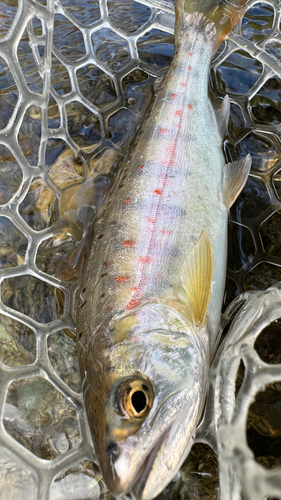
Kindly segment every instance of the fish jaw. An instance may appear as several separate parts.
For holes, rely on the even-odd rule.
[[[202,401],[202,394],[200,395],[201,388],[198,384],[192,391],[185,391],[181,396],[185,398],[188,406],[178,413],[176,420],[171,427],[167,429],[162,436],[160,446],[150,453],[150,457],[141,475],[134,485],[133,490],[138,500],[150,500],[156,497],[170,482],[175,476],[190,450],[194,440],[198,418],[201,411],[200,406],[200,401]]]
[[[151,435],[148,429],[144,429],[142,435],[134,436],[119,444],[117,455],[101,461],[102,471],[108,487],[115,496],[132,491],[138,500],[150,500],[157,496],[163,489],[175,476],[187,455],[193,443],[197,423],[201,412],[204,396],[201,385],[197,382],[192,390],[184,390],[173,396],[166,402],[153,423],[153,428],[159,431]],[[172,425],[169,416],[169,406],[174,417]]]

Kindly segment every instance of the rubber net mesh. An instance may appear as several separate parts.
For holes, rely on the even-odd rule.
[[[168,1],[122,0],[8,0],[0,3],[0,263],[1,270],[0,331],[0,499],[77,500],[110,498],[93,455],[91,440],[85,418],[74,335],[75,331],[75,294],[89,245],[91,223],[97,208],[107,193],[111,180],[122,161],[170,63],[173,52],[174,3]],[[230,213],[228,274],[224,309],[234,300],[224,316],[225,325],[234,318],[214,363],[205,415],[199,427],[197,439],[180,473],[162,494],[161,498],[256,500],[281,498],[281,361],[280,320],[281,236],[280,85],[281,67],[280,2],[272,0],[261,2],[250,0],[243,21],[229,36],[214,59],[210,76],[210,93],[215,108],[219,106],[226,92],[231,99],[231,117],[224,147],[227,160],[232,162],[250,152],[253,156],[253,166],[248,183]]]

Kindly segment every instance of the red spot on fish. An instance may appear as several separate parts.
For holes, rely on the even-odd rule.
[[[166,134],[168,131],[168,129],[166,128],[159,128],[159,132],[162,134]]]
[[[136,299],[132,299],[127,306],[126,309],[129,310],[133,308],[138,306],[139,305],[139,301]]]
[[[164,235],[170,235],[173,233],[169,230],[163,230],[160,232]]]
[[[177,69],[178,65],[176,63],[174,66],[173,64],[173,69]]]
[[[190,58],[191,57],[194,55],[191,53],[188,54]]]
[[[181,83],[180,84],[181,87],[185,87],[188,85],[184,82],[183,82]]]
[[[175,140],[172,141],[171,140],[167,148],[167,150],[168,154],[173,155],[175,152],[177,145],[177,141]]]
[[[177,94],[171,94],[170,98],[173,99],[177,97]]]
[[[114,308],[110,306],[110,308],[109,306],[106,310],[106,312],[109,312]]]
[[[193,106],[190,104],[187,105],[188,110],[193,110]]]
[[[142,170],[144,167],[143,163],[142,165],[140,165],[139,164],[138,169]]]
[[[155,189],[154,192],[155,194],[160,195],[162,194],[162,190],[160,189]]]
[[[177,110],[176,112],[175,110],[175,116],[181,116],[182,111],[181,110]]]
[[[178,43],[177,48],[181,48],[182,44],[180,43]]]
[[[188,66],[188,70],[191,71],[192,70],[192,66]]]
[[[155,224],[155,219],[153,218],[148,218],[148,221],[152,223],[153,224]]]
[[[131,200],[128,196],[127,199],[126,197],[123,201],[123,204],[130,204]]]
[[[127,276],[119,276],[115,278],[116,281],[121,283],[126,282],[131,278]]]
[[[176,164],[176,163],[175,159],[168,159],[170,160],[166,160],[162,162],[161,161],[162,166],[166,168],[167,167],[175,166]],[[169,152],[169,147],[168,150]]]
[[[136,241],[132,240],[126,240],[122,242],[122,245],[125,247],[133,247],[135,245]]]
[[[146,264],[151,263],[152,259],[152,257],[150,256],[142,256],[140,257],[139,258],[139,262],[142,264]]]

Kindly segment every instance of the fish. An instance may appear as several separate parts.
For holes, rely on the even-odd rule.
[[[110,192],[99,208],[94,225],[92,246],[78,293],[77,320],[77,343],[85,406],[95,450],[106,485],[115,497],[129,492],[138,500],[151,500],[161,492],[176,475],[192,446],[205,401],[210,367],[218,337],[226,272],[228,211],[243,188],[251,167],[251,155],[226,165],[222,149],[222,140],[228,120],[230,101],[225,97],[217,120],[208,95],[208,79],[210,62],[222,40],[243,15],[246,6],[239,0],[232,4],[219,0],[176,0],[175,53],[162,87],[158,92],[150,115],[139,136],[135,147],[116,176]]]

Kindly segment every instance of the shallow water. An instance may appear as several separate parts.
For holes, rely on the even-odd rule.
[[[52,133],[42,149],[42,112],[39,106],[29,105],[16,135],[21,152],[11,150],[0,141],[0,202],[3,208],[0,215],[0,266],[6,274],[1,286],[0,359],[12,380],[2,401],[4,427],[9,436],[36,457],[55,464],[49,498],[59,500],[109,497],[86,441],[91,442],[83,421],[76,345],[69,335],[75,334],[75,293],[89,249],[92,223],[98,207],[107,194],[112,179],[134,142],[136,134],[151,106],[153,97],[171,61],[174,49],[172,30],[153,25],[150,15],[158,14],[147,5],[130,0],[108,1],[109,27],[100,26],[103,3],[63,0],[55,14],[50,96],[47,121]],[[253,158],[253,168],[246,187],[230,211],[228,276],[224,307],[243,290],[262,290],[280,280],[280,163],[280,80],[263,70],[263,64],[243,49],[232,52],[233,44],[219,50],[210,75],[210,90],[216,108],[227,91],[231,100],[231,116],[225,147],[226,161],[233,161],[250,152]],[[266,387],[250,408],[248,419],[248,443],[258,462],[267,467],[280,466],[280,384],[276,383]],[[181,475],[160,495],[161,499],[216,499],[218,490],[218,468],[216,455],[208,446],[198,443],[193,448],[182,469]],[[21,451],[15,446],[15,455],[0,451],[0,480],[6,499],[21,498],[29,491],[31,498],[48,498],[47,484],[37,489],[34,471],[35,462],[30,458],[25,464],[15,457]],[[273,24],[273,7],[260,3],[248,10],[242,24],[241,33],[248,40],[261,44],[261,48],[279,58],[279,42],[267,40]],[[0,104],[0,125],[3,130],[16,108],[19,91],[4,59],[0,57],[1,69]],[[27,87],[33,92],[41,94],[44,84],[29,44],[31,34],[25,29],[17,50]],[[269,362],[279,363],[280,325],[274,323],[259,337],[256,347],[258,354]],[[16,15],[17,1],[4,3],[0,35],[4,37]],[[40,17],[32,17],[32,31],[39,41],[43,31]],[[12,490],[4,485],[17,482],[20,477],[27,491]],[[6,368],[31,367],[15,379]],[[95,56],[81,62],[88,50],[87,42],[93,45]],[[59,460],[77,449],[77,456],[65,464]],[[43,58],[45,45],[38,43],[38,55]],[[237,391],[243,377],[242,367],[237,377]],[[25,162],[29,169],[23,172],[19,161]],[[72,97],[80,93],[80,102]],[[10,210],[14,203],[19,211]]]

